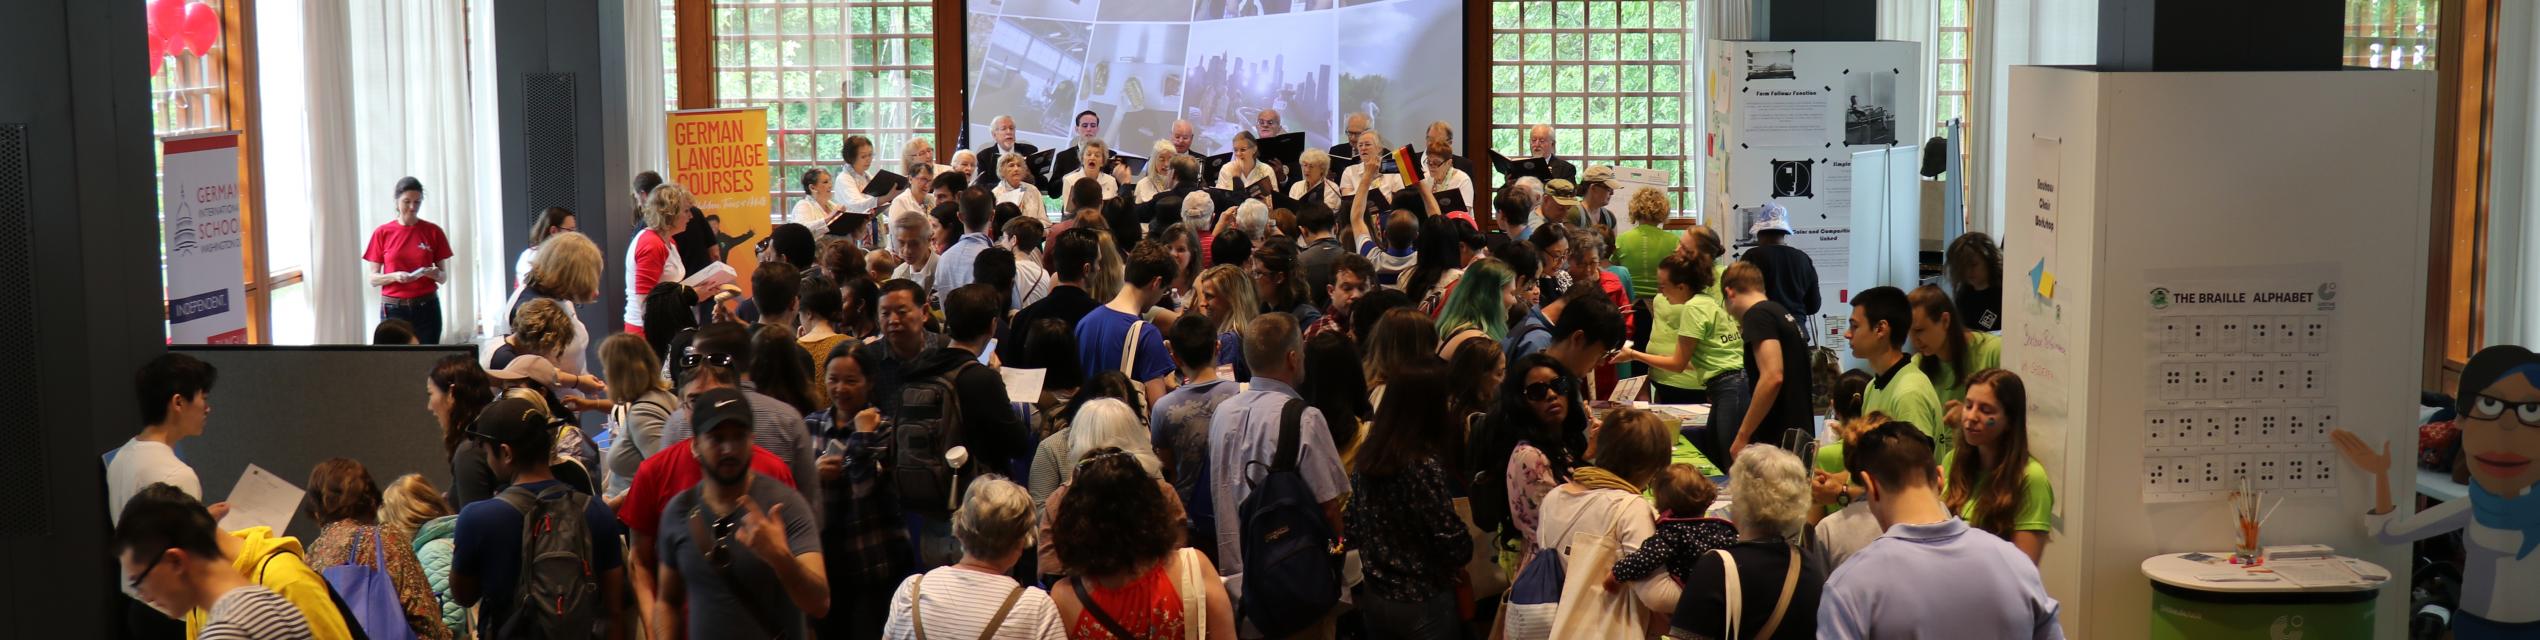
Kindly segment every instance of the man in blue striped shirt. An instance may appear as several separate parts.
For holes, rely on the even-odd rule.
[[[1886,533],[1850,557],[1827,579],[1817,614],[1818,637],[1833,639],[1916,638],[1914,637],[2063,639],[2058,619],[2059,603],[2047,593],[2034,562],[2008,541],[1970,526],[1940,502],[1933,439],[1907,423],[1891,422],[1858,437],[1849,453],[1866,474],[1870,508]]]

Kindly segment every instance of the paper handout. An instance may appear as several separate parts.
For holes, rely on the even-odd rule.
[[[268,527],[277,532],[284,530],[298,509],[305,494],[304,490],[258,466],[250,463],[227,498],[230,511],[217,525],[224,531],[233,531],[260,526]]]

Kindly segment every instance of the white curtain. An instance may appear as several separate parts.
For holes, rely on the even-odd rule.
[[[1933,0],[1877,0],[1876,35],[1881,40],[1914,42],[1919,44],[1918,77],[1922,79],[1916,98],[1920,103],[1918,112],[1935,119],[1937,112],[1939,40],[1938,33],[1938,4]],[[1903,144],[1921,145],[1924,140],[1898,140]],[[1939,130],[1933,129],[1930,135],[1939,135]]]
[[[375,205],[356,208],[358,223],[365,230],[395,217],[388,203],[391,189],[400,177],[414,176],[427,188],[422,217],[443,227],[452,247],[451,277],[441,285],[444,326],[441,343],[465,341],[477,334],[476,299],[489,268],[499,283],[502,262],[486,262],[478,257],[482,225],[503,223],[514,216],[477,207],[469,109],[468,34],[464,5],[456,2],[353,2],[349,10],[354,118],[358,152],[353,185],[357,193],[378,195],[361,201]]]
[[[2000,238],[2003,226],[2005,186],[2000,182],[2007,171],[2007,144],[2000,133],[2008,115],[2009,67],[2021,65],[2088,65],[2096,62],[2097,0],[1974,0],[1972,52],[1975,66],[1968,81],[1974,98],[1971,107],[1970,148],[1975,150],[1972,166],[1966,168],[1974,186],[1968,204],[1968,230],[1983,231]]]
[[[2529,254],[2540,245],[2540,224],[2534,224],[2533,210],[2540,202],[2540,150],[2540,88],[2533,75],[2540,74],[2540,9],[2530,2],[2507,2],[2498,4],[2492,154],[2487,263],[2486,328],[2483,344],[2540,345],[2540,276],[2532,273],[2540,264]]]
[[[664,169],[665,103],[662,51],[661,0],[625,0],[625,54],[627,114],[627,148],[630,172]]]
[[[305,272],[315,313],[315,338],[318,343],[366,343],[368,323],[377,320],[375,292],[366,284],[366,265],[360,260],[368,229],[357,212],[366,205],[388,211],[390,183],[380,183],[377,197],[365,198],[356,181],[353,88],[346,3],[320,1],[304,3],[302,31],[305,67],[307,149],[305,172],[310,209],[309,264]]]
[[[499,102],[500,79],[496,69],[496,33],[493,4],[490,0],[470,0],[468,15],[470,30],[468,43],[470,65],[465,82],[473,95],[481,98],[470,102],[465,114],[472,127],[473,177],[477,191],[472,207],[479,212],[502,212],[501,136]],[[512,263],[503,253],[503,229],[497,224],[482,224],[476,238],[475,260],[486,268],[473,270],[478,314],[473,318],[479,327],[493,328],[507,326],[509,282],[504,276],[504,266]],[[481,347],[491,340],[491,335],[478,335],[477,340]],[[501,220],[500,215],[486,219]]]

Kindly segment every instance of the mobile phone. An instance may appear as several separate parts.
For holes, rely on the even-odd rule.
[[[1635,344],[1632,340],[1625,340],[1620,346],[1605,353],[1603,359],[1609,361],[1618,356],[1623,350],[1633,348]]]

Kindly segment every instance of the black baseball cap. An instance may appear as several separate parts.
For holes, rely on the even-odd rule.
[[[737,389],[726,387],[703,392],[692,399],[691,422],[693,434],[702,435],[725,423],[737,423],[746,428],[754,427],[754,415],[744,394]]]
[[[513,443],[526,441],[543,430],[554,428],[558,423],[547,411],[534,402],[520,398],[501,398],[482,411],[466,430],[468,436],[497,443]]]

